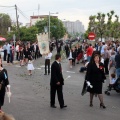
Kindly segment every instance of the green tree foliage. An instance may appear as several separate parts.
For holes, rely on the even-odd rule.
[[[38,33],[38,29],[34,26],[28,28],[24,27],[20,28],[20,40],[22,41],[26,41],[35,42],[36,40],[36,34]]]
[[[36,34],[38,34],[38,29],[34,26],[28,28],[24,27],[21,27],[20,30],[20,40],[25,42],[26,41],[30,41],[31,43],[36,41]],[[8,39],[10,40],[11,39],[13,39],[13,37],[14,33],[17,37],[17,34],[16,27],[12,27],[12,33],[11,31],[8,35]]]
[[[113,10],[111,11],[110,12],[106,14],[102,13],[98,13],[97,15],[91,15],[89,18],[90,21],[89,22],[88,30],[86,31],[85,35],[87,38],[87,34],[90,32],[94,32],[96,34],[97,38],[100,38],[100,36],[102,40],[102,37],[110,39],[108,38],[119,38],[120,36],[119,29],[120,31],[120,26],[119,17],[116,15],[114,15],[115,13]],[[113,17],[117,18],[113,21]],[[106,18],[107,16],[107,20]],[[106,19],[106,23],[105,21]]]
[[[50,18],[50,37],[53,38],[53,37],[57,39],[59,39],[63,37],[65,35],[66,31],[65,27],[63,25],[62,21],[57,18],[51,17]],[[48,23],[49,19],[47,18],[41,21],[38,21],[35,25],[38,29],[39,34],[40,33],[45,32],[44,28],[46,27],[48,32],[49,30],[49,21]]]
[[[5,36],[6,36],[8,31],[8,27],[11,27],[11,19],[9,15],[7,14],[1,13],[0,16],[0,35]]]

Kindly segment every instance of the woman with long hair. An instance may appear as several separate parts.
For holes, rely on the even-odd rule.
[[[90,92],[90,107],[94,106],[93,105],[93,99],[94,95],[98,95],[98,97],[100,101],[100,107],[105,108],[107,107],[104,105],[102,91],[102,86],[104,82],[105,78],[106,79],[104,71],[104,67],[103,63],[99,62],[101,61],[100,56],[100,55],[96,53],[97,54],[93,54],[93,55],[90,62],[87,67],[86,80],[90,82],[90,83],[93,87],[92,88],[88,87],[88,92]]]

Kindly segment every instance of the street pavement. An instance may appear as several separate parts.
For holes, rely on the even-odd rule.
[[[50,108],[50,75],[44,75],[44,57],[43,57],[34,61],[34,65],[35,69],[33,72],[32,76],[29,76],[28,73],[26,66],[20,67],[18,63],[11,65],[3,64],[6,69],[7,69],[11,86],[12,98],[11,96],[11,101],[9,104],[8,99],[6,95],[5,102],[5,103],[3,107],[3,111],[7,113],[12,114],[15,118],[17,120],[103,120],[101,119],[108,120],[116,120],[120,119],[120,94],[116,93],[115,91],[111,91],[111,95],[109,96],[103,94],[104,96],[104,102],[107,107],[106,109],[103,109],[99,107],[99,101],[98,97],[94,97],[93,107],[89,107],[89,93],[87,93],[83,96],[81,96],[81,93],[84,80],[85,73],[79,73],[79,68],[84,65],[81,64],[83,63],[77,64],[73,68],[69,68],[68,64],[68,60],[63,59],[62,64],[63,75],[65,79],[65,84],[63,88],[64,98],[65,103],[68,107],[64,109],[60,109],[58,101],[56,96],[56,104],[57,108]],[[106,83],[104,83],[104,88],[103,92],[106,88]]]

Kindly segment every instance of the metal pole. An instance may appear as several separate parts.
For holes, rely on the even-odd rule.
[[[19,26],[18,18],[17,9],[17,5],[15,5],[16,13],[16,17],[17,25],[18,37],[18,41],[20,39]]]
[[[50,11],[49,13],[49,42],[50,40]]]
[[[16,38],[15,34],[13,35],[14,45],[14,61],[15,59],[15,55],[16,51],[15,46],[16,48],[15,44],[16,40],[15,42]]]

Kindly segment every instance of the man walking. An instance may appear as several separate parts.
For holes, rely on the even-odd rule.
[[[7,43],[5,43],[3,47],[4,53],[4,61],[6,61],[7,51]]]
[[[64,83],[64,79],[62,74],[62,70],[60,62],[61,62],[61,56],[62,55],[58,54],[55,56],[55,60],[52,64],[51,69],[51,74],[50,89],[50,104],[52,108],[56,108],[55,103],[55,98],[56,92],[57,90],[58,99],[60,106],[61,110],[62,109],[66,107],[68,106],[66,105],[64,105],[63,92],[62,93]]]
[[[43,75],[47,75],[47,73],[48,73],[49,76],[50,72],[50,61],[52,56],[52,52],[50,50],[49,53],[46,54],[45,59],[45,74]],[[48,72],[47,71],[47,67],[48,68]]]

